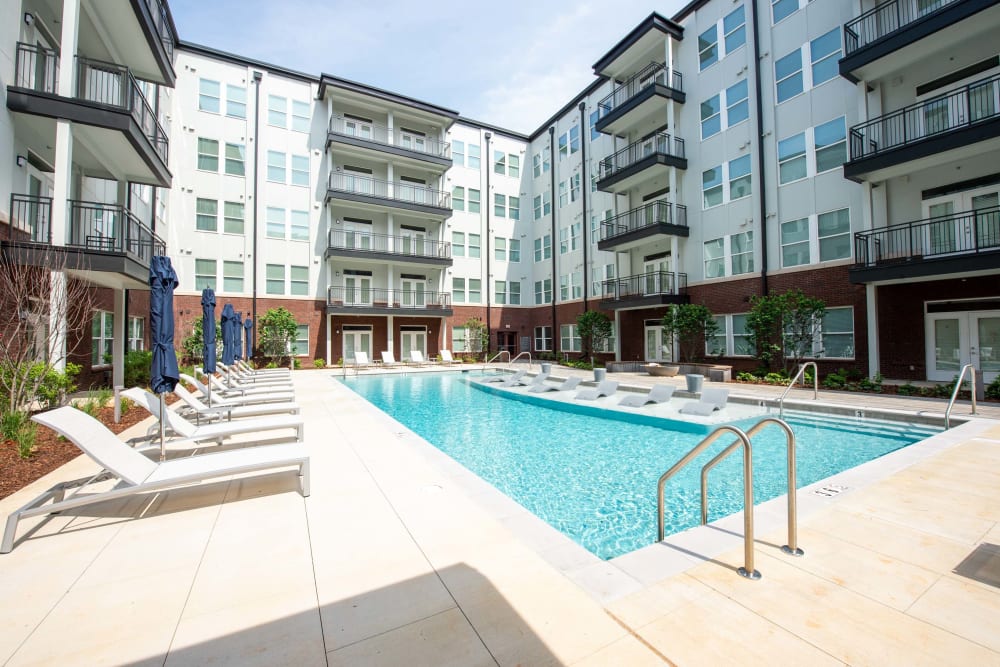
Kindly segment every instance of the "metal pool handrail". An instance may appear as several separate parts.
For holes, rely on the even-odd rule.
[[[977,392],[975,368],[973,364],[965,364],[962,368],[957,380],[945,413],[945,429],[950,428],[950,416],[965,376],[966,372],[970,370],[971,400],[971,414],[975,416],[977,407],[976,400],[976,390]]]
[[[818,367],[816,362],[811,361],[801,364],[798,371],[784,391],[778,399],[779,411],[779,417],[783,417],[783,402],[789,392],[804,373],[804,371],[811,365],[814,371],[814,400],[818,400]]]
[[[754,568],[753,529],[753,491],[752,448],[750,440],[746,433],[737,427],[729,425],[724,425],[717,428],[659,478],[657,491],[658,531],[658,543],[664,540],[664,488],[667,481],[716,440],[727,432],[737,435],[738,443],[744,446],[743,471],[744,495],[744,566],[736,570],[741,576],[751,579],[758,579],[762,576]]]
[[[533,367],[530,351],[523,351],[514,357],[509,361],[509,365],[513,364],[516,361],[526,355],[528,360],[528,365],[529,369]]]
[[[776,424],[785,432],[786,438],[787,468],[788,487],[787,492],[787,521],[788,541],[786,545],[782,546],[782,551],[791,555],[800,556],[805,553],[797,546],[796,459],[796,445],[795,436],[791,428],[784,420],[773,417],[765,417],[746,432],[747,437],[751,439],[770,423]],[[707,484],[709,471],[734,451],[742,443],[738,440],[730,445],[704,466],[701,471],[701,523],[705,526],[708,522],[708,511]]]

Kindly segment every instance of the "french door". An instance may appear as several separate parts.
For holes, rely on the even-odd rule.
[[[927,380],[950,381],[955,377],[963,366],[970,363],[983,372],[985,382],[992,382],[1000,371],[1000,310],[939,313],[928,313],[925,320],[927,347]]]
[[[669,259],[662,259],[658,260],[644,262],[643,267],[644,280],[643,289],[643,295],[654,295],[670,293],[671,272]]]
[[[426,330],[402,330],[400,334],[402,352],[401,353],[401,359],[410,359],[412,351],[418,351],[426,357]]]
[[[354,325],[345,325],[343,331],[343,358],[347,364],[356,362],[356,352],[362,352],[366,354],[368,359],[372,360],[372,332],[371,327],[367,327]]]
[[[659,362],[672,362],[672,342],[670,338],[664,331],[662,326],[647,324],[644,329],[645,341],[645,360]]]
[[[924,204],[925,215],[930,221],[925,227],[923,255],[927,256],[976,251],[1000,246],[1000,184],[956,193],[928,200]]]
[[[361,276],[345,276],[344,283],[344,301],[345,305],[357,306],[362,305],[372,305],[372,300],[371,277]]]
[[[408,308],[422,308],[426,307],[425,280],[405,279],[401,281],[402,291],[400,302],[401,307]]]

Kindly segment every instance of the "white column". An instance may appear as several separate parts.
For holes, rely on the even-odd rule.
[[[622,311],[616,309],[614,312],[615,334],[616,332],[615,341],[615,361],[622,361],[621,354],[621,345],[622,333],[620,317],[620,312]]]
[[[328,361],[328,365],[332,365],[334,361],[332,353],[333,317],[330,313],[325,316],[327,321],[326,332],[326,358]]]
[[[113,378],[112,386],[124,386],[124,350],[127,339],[127,323],[125,319],[125,289],[114,289],[113,294],[114,303],[113,308],[114,337],[112,358]]]
[[[49,321],[49,357],[51,366],[58,371],[64,370],[66,363],[67,307],[66,273],[61,271],[51,271]]]
[[[878,321],[877,298],[877,287],[869,283],[866,288],[867,332],[869,377],[873,377],[880,372],[879,343]]]
[[[386,345],[387,351],[391,353],[395,359],[394,350],[394,317],[390,314],[387,318],[387,338]],[[397,359],[397,361],[402,361],[401,359]]]
[[[395,196],[394,177],[394,170],[393,165],[390,161],[387,165],[387,173],[386,177],[387,185],[387,196],[391,198]]]
[[[670,237],[671,243],[671,264],[673,268],[674,284],[675,293],[679,294],[679,271],[678,267],[679,261],[679,243],[678,238],[675,234]]]
[[[387,142],[392,145],[394,145],[397,143],[394,134],[394,117],[393,113],[390,109],[387,113]]]

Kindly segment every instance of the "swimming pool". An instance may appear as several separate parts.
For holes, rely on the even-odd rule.
[[[643,423],[629,423],[630,417],[617,414],[608,419],[592,409],[580,414],[576,406],[542,405],[516,400],[474,386],[470,373],[430,373],[347,378],[344,384],[600,558],[609,559],[656,542],[656,487],[659,476],[698,443],[708,430],[694,432],[669,429],[671,421],[646,418]],[[888,453],[940,431],[927,427],[786,413],[786,419],[796,434],[799,488]],[[666,485],[667,535],[700,524],[700,467],[732,440],[723,438]],[[784,433],[771,426],[754,438],[755,500],[758,504],[787,491]],[[710,521],[742,509],[742,464],[738,453],[713,470],[709,487]],[[757,422],[758,416],[729,422],[745,429]]]

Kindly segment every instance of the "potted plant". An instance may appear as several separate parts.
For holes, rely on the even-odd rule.
[[[718,325],[712,312],[705,305],[689,303],[670,305],[662,320],[663,333],[677,341],[677,357],[682,366],[696,366],[704,357],[704,341],[714,336],[718,329]],[[705,374],[693,372],[686,374],[689,391],[695,392],[700,391]],[[693,371],[699,369],[689,368]]]

